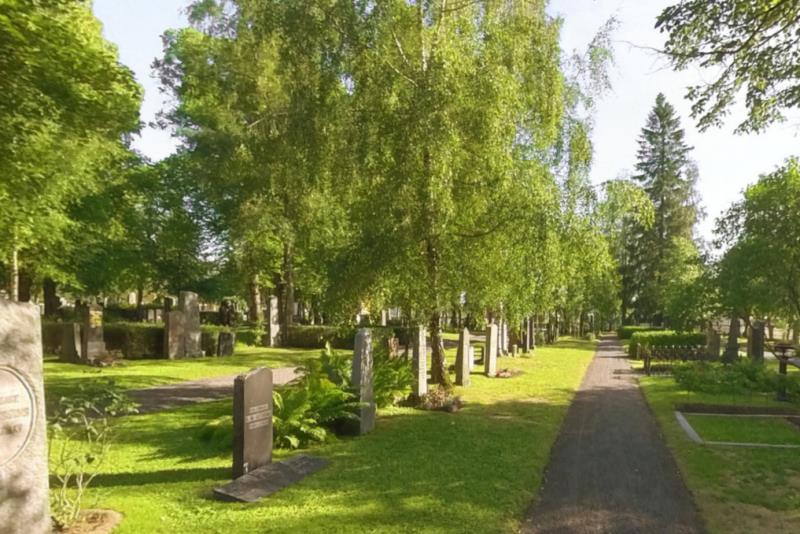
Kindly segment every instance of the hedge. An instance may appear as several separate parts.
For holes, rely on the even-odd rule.
[[[664,332],[665,330],[661,327],[649,326],[645,325],[639,326],[627,325],[629,326],[622,326],[618,328],[617,333],[618,338],[622,340],[627,339],[631,339],[634,333],[641,332]]]
[[[164,359],[164,324],[119,322],[104,324],[104,338],[108,351],[114,350],[121,351],[126,359]]]
[[[633,333],[629,347],[629,357],[636,358],[637,354],[637,350],[640,346],[643,348],[647,347],[686,346],[705,346],[706,342],[706,335],[702,333],[678,333],[673,331],[663,330],[658,331],[641,331]]]
[[[286,347],[311,349],[324,347],[326,342],[330,342],[333,347],[340,349],[353,349],[357,327],[351,326],[307,325],[294,325],[288,329],[288,334],[283,337],[282,345]],[[378,344],[392,336],[398,337],[400,344],[405,345],[410,336],[408,327],[369,327],[372,332],[373,343]],[[253,327],[241,327],[236,329],[236,340],[245,344],[257,346],[266,345],[268,333],[264,330]]]

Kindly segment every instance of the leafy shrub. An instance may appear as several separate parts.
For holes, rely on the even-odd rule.
[[[638,347],[647,348],[677,346],[703,346],[706,342],[706,338],[705,334],[699,333],[678,333],[673,331],[661,330],[659,331],[642,331],[636,332],[632,335],[629,347],[629,357],[636,358]]]
[[[114,384],[112,380],[102,385],[89,388],[80,385],[77,394],[61,398],[49,422],[49,467],[59,484],[51,490],[51,511],[60,528],[67,527],[78,518],[87,488],[103,467],[113,441],[112,417],[137,413],[136,407]]]
[[[320,356],[320,364],[323,370],[331,382],[346,389],[350,388],[352,362],[352,355],[348,353],[334,351],[329,342],[327,342]]]
[[[413,374],[411,362],[405,359],[397,357],[390,357],[388,348],[384,345],[374,349],[373,356],[373,394],[377,406],[381,408],[393,405],[410,393],[413,382]]]
[[[462,402],[460,397],[453,395],[451,391],[444,387],[440,386],[436,386],[428,390],[428,392],[419,399],[417,407],[422,409],[429,410],[452,412],[458,411],[462,407]]]
[[[637,326],[629,325],[619,327],[617,331],[617,335],[620,340],[631,339],[634,334],[638,332],[661,331],[665,330],[661,327],[655,327],[647,325]]]
[[[773,369],[750,360],[741,360],[729,365],[719,363],[702,361],[678,364],[674,366],[672,372],[677,383],[687,391],[715,394],[738,395],[753,393],[773,393],[778,391],[780,387],[785,387],[789,400],[793,402],[800,402],[800,379],[793,375],[781,375]]]

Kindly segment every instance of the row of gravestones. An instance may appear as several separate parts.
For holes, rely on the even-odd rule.
[[[162,316],[164,321],[164,337],[163,356],[168,359],[177,359],[203,356],[198,296],[192,292],[180,292],[177,309],[173,309],[174,305],[173,299],[167,298]],[[75,308],[82,322],[65,324],[63,328],[60,359],[66,362],[78,362],[91,364],[107,356],[107,351],[103,331],[103,312],[101,307],[94,305],[86,305],[78,303]],[[220,356],[228,356],[234,353],[235,337],[234,332],[220,332],[214,354]]]

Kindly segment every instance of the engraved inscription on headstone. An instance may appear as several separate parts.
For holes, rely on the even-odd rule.
[[[233,463],[233,479],[237,478],[272,462],[272,421],[273,405],[272,390],[273,386],[272,371],[267,368],[259,368],[237,377],[234,382],[234,440]]]
[[[0,531],[4,534],[42,534],[51,532],[49,501],[46,428],[44,414],[43,362],[40,311],[37,305],[14,303],[0,298]]]
[[[23,378],[11,368],[0,366],[0,469],[16,457],[28,443],[35,420],[35,403],[32,391]]]

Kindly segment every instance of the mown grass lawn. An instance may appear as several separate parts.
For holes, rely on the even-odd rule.
[[[471,387],[458,389],[467,404],[459,413],[426,412],[405,408],[381,410],[376,430],[367,436],[341,439],[305,452],[330,458],[330,467],[258,504],[219,503],[211,498],[211,489],[230,480],[231,452],[216,450],[197,436],[206,421],[231,412],[231,401],[218,401],[164,413],[129,417],[119,421],[118,440],[91,493],[99,497],[96,506],[123,511],[125,518],[118,533],[293,532],[514,532],[541,482],[542,473],[567,408],[591,358],[595,344],[591,342],[567,341],[558,346],[538,348],[533,358],[502,358],[497,366],[522,370],[523,374],[510,379],[486,379],[476,366]],[[289,453],[276,450],[277,459]]]
[[[296,366],[311,358],[319,357],[320,349],[296,349],[256,347],[238,344],[234,355],[229,357],[207,357],[177,360],[125,360],[122,366],[106,368],[97,368],[79,364],[62,363],[55,357],[46,357],[44,366],[46,394],[48,402],[72,391],[81,384],[88,384],[112,378],[118,387],[125,390],[151,387],[164,384],[218,376],[235,375],[259,366],[279,367]]]
[[[749,395],[741,397],[686,392],[679,388],[674,379],[664,376],[641,377],[641,383],[646,397],[657,418],[666,440],[678,463],[685,481],[692,492],[710,531],[718,533],[749,533],[796,532],[800,523],[800,452],[796,449],[749,448],[702,445],[690,441],[678,424],[674,414],[675,405],[685,403],[698,403],[719,405],[788,406],[763,395]],[[741,429],[746,420],[737,421],[735,430],[731,428],[730,421],[721,420],[702,422],[695,428],[704,439],[715,439],[725,435],[736,437],[752,436],[753,429]],[[755,420],[752,424],[759,427],[759,441],[780,444],[789,428]],[[692,419],[693,426],[698,417]]]

